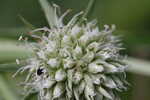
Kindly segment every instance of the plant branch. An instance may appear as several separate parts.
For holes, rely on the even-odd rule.
[[[150,62],[144,60],[133,58],[128,58],[126,61],[127,64],[129,64],[129,68],[128,66],[127,71],[133,73],[142,75],[146,76],[150,76]]]

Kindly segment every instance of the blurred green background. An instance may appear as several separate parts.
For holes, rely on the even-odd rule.
[[[15,59],[18,58],[22,59],[28,56],[28,52],[22,47],[17,46],[19,42],[17,40],[20,35],[29,31],[29,30],[23,23],[18,16],[21,15],[30,22],[37,27],[49,26],[48,25],[38,1],[39,0],[0,0],[0,100],[21,100],[21,88],[17,84],[22,78],[20,77],[12,78],[12,74],[16,71]],[[97,19],[99,22],[99,26],[102,30],[104,24],[115,24],[117,27],[115,34],[118,34],[122,36],[123,46],[127,49],[121,53],[137,58],[147,60],[147,64],[150,59],[150,0],[96,0],[94,5],[91,10],[90,14],[88,16],[89,20],[93,19]],[[150,72],[146,74],[144,73],[139,73],[135,71],[131,71],[127,73],[127,79],[131,85],[127,91],[121,94],[122,100],[150,100]],[[55,3],[61,7],[62,12],[68,9],[74,10],[65,18],[65,23],[69,20],[73,14],[75,14],[80,11],[84,10],[87,6],[89,0],[48,0]],[[146,67],[143,66],[146,66],[150,68],[150,64],[144,65],[144,64],[140,66],[142,70]],[[29,98],[26,100],[30,100]]]

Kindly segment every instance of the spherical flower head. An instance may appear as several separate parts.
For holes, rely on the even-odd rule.
[[[78,23],[79,16],[83,13],[81,12],[73,17],[66,25],[62,24],[62,20],[65,14],[56,20],[56,26],[51,28],[40,28],[32,31],[35,37],[37,31],[43,34],[41,36],[37,35],[41,42],[30,43],[28,44],[33,46],[31,46],[34,53],[34,56],[28,59],[27,60],[27,65],[21,68],[22,71],[27,70],[28,74],[26,79],[24,83],[27,92],[34,91],[38,93],[39,100],[107,100],[118,100],[118,92],[119,92],[125,89],[124,83],[126,83],[125,78],[125,71],[126,65],[123,61],[123,57],[120,56],[119,52],[121,49],[118,37],[112,35],[113,30],[114,32],[115,27],[113,24],[110,28],[108,25],[104,25],[104,29],[100,30],[96,24],[97,24],[96,20],[89,22],[86,21]]]

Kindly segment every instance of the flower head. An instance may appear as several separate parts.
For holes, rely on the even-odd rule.
[[[27,70],[28,74],[25,82],[24,83],[27,90],[33,90],[37,92],[39,96],[39,100],[98,100],[102,100],[106,99],[115,100],[118,98],[117,92],[127,89],[124,85],[125,80],[125,76],[124,72],[126,65],[123,60],[119,53],[121,49],[120,44],[117,37],[111,34],[115,28],[113,24],[110,28],[107,24],[103,30],[100,30],[96,24],[97,24],[96,20],[89,22],[85,21],[84,23],[78,23],[78,19],[82,12],[73,17],[68,23],[69,24],[64,25],[62,21],[64,16],[66,13],[56,20],[56,26],[52,28],[40,28],[32,31],[33,34],[40,31],[42,34],[42,36],[37,36],[40,37],[40,42],[36,42],[31,44],[34,55],[33,57],[27,60],[27,65],[22,68],[22,70]]]

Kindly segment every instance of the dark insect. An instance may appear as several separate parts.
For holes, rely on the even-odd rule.
[[[39,75],[43,74],[43,69],[39,68],[37,71],[37,75],[41,76]]]

